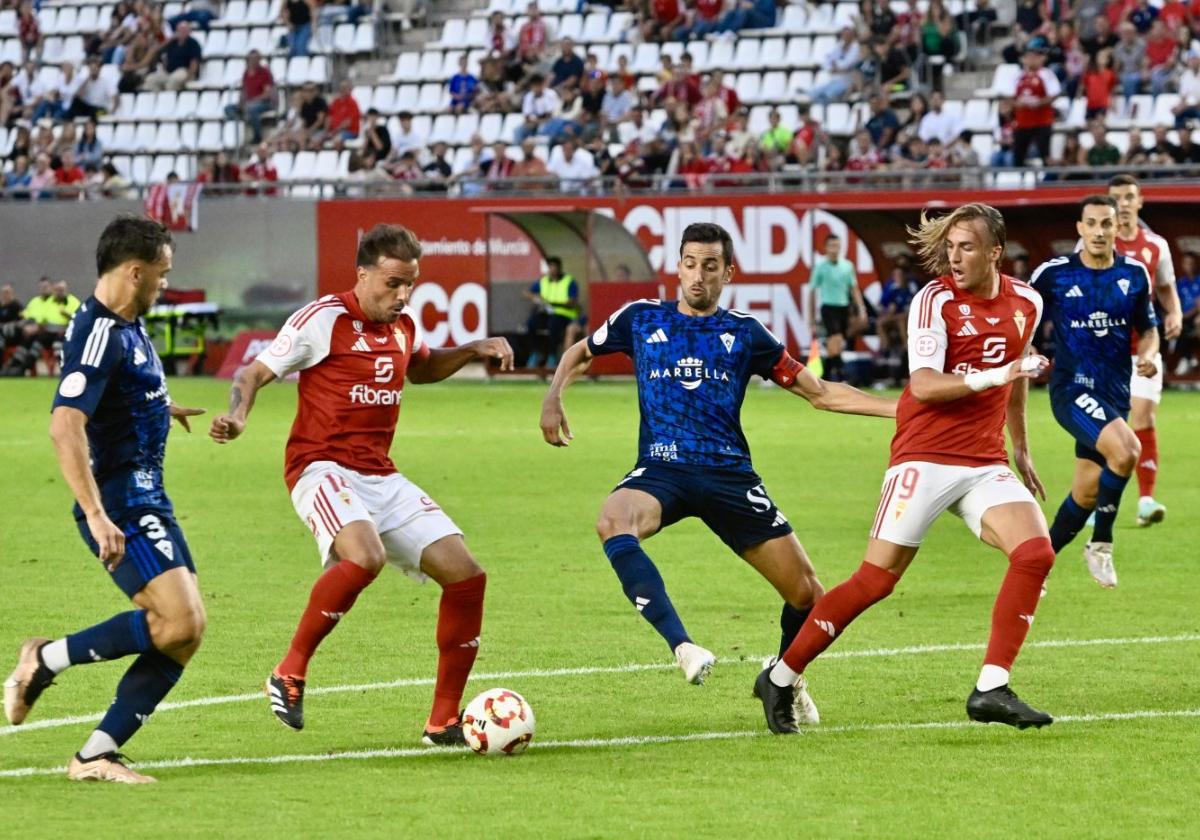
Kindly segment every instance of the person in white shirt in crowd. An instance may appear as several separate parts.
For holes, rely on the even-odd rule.
[[[398,159],[400,155],[407,151],[419,152],[425,148],[426,138],[419,132],[414,129],[413,122],[413,114],[408,111],[401,111],[398,115],[399,129],[392,137],[392,149],[389,158]]]
[[[484,191],[483,174],[484,167],[490,158],[485,155],[485,149],[484,140],[478,133],[471,137],[469,146],[470,150],[469,155],[458,155],[452,165],[451,181],[459,185],[461,195],[466,196],[475,195]]]
[[[636,95],[625,87],[624,80],[619,76],[614,74],[610,78],[610,89],[605,95],[601,107],[601,113],[607,125],[614,126],[627,120],[632,110],[637,106],[638,102]]]
[[[829,80],[813,89],[811,97],[814,102],[825,103],[844,100],[856,82],[855,71],[861,62],[863,57],[853,27],[844,27],[839,35],[839,39],[822,61],[822,69],[831,75]]]
[[[88,73],[76,90],[73,101],[66,114],[68,120],[81,117],[96,118],[107,112],[115,112],[117,103],[117,89],[113,80],[101,74],[102,64],[98,58],[93,57],[88,60]]]
[[[922,118],[918,127],[918,136],[927,143],[935,139],[939,140],[945,147],[952,145],[962,132],[963,124],[961,118],[946,111],[944,95],[940,91],[936,91],[931,94],[930,101],[930,110]]]
[[[559,178],[562,191],[567,192],[586,190],[588,182],[598,176],[599,172],[590,153],[583,149],[578,148],[578,143],[572,138],[568,137],[551,151],[547,167],[549,173]]]
[[[1178,85],[1179,103],[1173,110],[1175,117],[1175,127],[1181,129],[1188,126],[1189,121],[1200,120],[1200,48],[1192,48],[1187,55],[1186,67],[1181,74]]]
[[[527,137],[539,134],[553,138],[558,134],[559,126],[556,120],[562,105],[562,101],[557,92],[548,86],[545,76],[535,72],[530,78],[530,86],[524,96],[521,109],[524,116],[524,123],[515,130],[515,140],[519,144]]]

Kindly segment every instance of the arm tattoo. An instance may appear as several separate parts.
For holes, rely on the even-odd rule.
[[[239,384],[235,384],[231,389],[230,406],[230,412],[236,411],[243,401],[243,395]]]

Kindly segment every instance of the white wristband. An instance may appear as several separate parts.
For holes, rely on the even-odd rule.
[[[968,373],[964,377],[964,382],[973,392],[979,392],[1007,384],[1007,374],[1009,366],[1007,365],[1002,367]]]

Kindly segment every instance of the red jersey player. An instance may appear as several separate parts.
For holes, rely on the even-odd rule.
[[[1110,179],[1108,193],[1118,204],[1118,228],[1115,246],[1116,253],[1141,261],[1147,268],[1153,283],[1153,292],[1163,309],[1161,338],[1170,341],[1180,335],[1182,324],[1182,309],[1175,282],[1175,274],[1168,245],[1165,239],[1139,224],[1139,212],[1144,204],[1139,183],[1133,175],[1123,174]],[[1136,469],[1139,487],[1139,501],[1137,511],[1137,525],[1146,526],[1163,521],[1167,508],[1153,498],[1159,460],[1156,430],[1156,414],[1163,387],[1163,363],[1160,353],[1154,360],[1157,370],[1155,377],[1139,376],[1135,366],[1130,385],[1131,399],[1129,423],[1141,444],[1141,452]],[[1136,357],[1138,337],[1135,332],[1131,354]]]
[[[1043,583],[1055,559],[1045,519],[1032,493],[1045,494],[1030,457],[1024,416],[1029,380],[1047,361],[1028,352],[1041,316],[1041,298],[1029,285],[998,272],[1006,236],[1003,219],[993,207],[970,203],[936,220],[923,219],[912,238],[929,270],[939,276],[915,297],[910,312],[908,341],[911,379],[899,402],[891,458],[863,563],[850,579],[829,591],[815,605],[794,641],[776,665],[760,673],[757,684],[771,732],[784,734],[798,731],[792,711],[793,688],[810,662],[831,644],[857,616],[889,594],[916,555],[926,531],[947,509],[960,516],[979,538],[1007,554],[1010,565],[994,606],[991,634],[980,677],[966,704],[969,718],[980,722],[1000,722],[1022,728],[1050,724],[1053,718],[1024,704],[1008,687],[1009,671],[1032,623]],[[1003,440],[1006,423],[1013,442],[1016,474],[1009,468]]]
[[[280,331],[273,344],[234,378],[229,412],[215,419],[209,434],[220,444],[241,436],[257,391],[273,380],[299,370],[299,407],[286,448],[285,478],[296,511],[316,538],[324,571],[315,584],[289,650],[266,681],[273,712],[286,725],[299,731],[304,725],[302,702],[308,664],[316,649],[387,562],[417,579],[432,578],[443,588],[437,630],[439,660],[433,705],[422,740],[432,745],[464,744],[459,716],[462,693],[478,651],[486,576],[466,547],[461,531],[426,493],[399,473],[388,454],[398,421],[404,379],[417,383],[440,382],[474,359],[498,358],[502,369],[512,369],[513,353],[504,338],[488,338],[453,349],[435,350],[424,344],[415,314],[407,305],[419,272],[420,242],[412,232],[400,226],[378,225],[363,238],[357,251],[357,283],[351,291],[321,298],[297,311]]]

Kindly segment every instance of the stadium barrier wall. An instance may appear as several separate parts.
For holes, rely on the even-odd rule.
[[[661,295],[674,296],[679,237],[692,222],[716,222],[731,231],[738,271],[721,304],[755,314],[797,354],[809,345],[808,295],[801,292],[827,235],[837,233],[855,266],[866,297],[877,300],[880,280],[888,276],[897,253],[908,250],[906,226],[918,224],[922,209],[937,211],[975,200],[1001,207],[1008,225],[1009,253],[1027,253],[1032,267],[1074,245],[1077,202],[1096,188],[1069,187],[1032,191],[909,191],[807,195],[794,194],[666,195],[624,201],[615,197],[559,196],[523,198],[504,193],[468,199],[324,201],[317,206],[318,286],[322,294],[344,289],[351,281],[358,236],[379,222],[403,223],[418,232],[424,245],[420,280],[413,298],[431,346],[452,346],[488,335],[489,250],[492,274],[532,281],[541,274],[540,254],[519,230],[493,228],[491,242],[485,241],[485,208],[583,207],[612,216],[639,239],[657,276],[632,280],[658,282]],[[1193,188],[1146,186],[1143,219],[1169,241],[1177,260],[1181,249],[1200,249],[1199,191]],[[642,281],[631,286],[629,296],[609,287],[603,295],[588,292],[590,324],[596,325],[630,297],[645,295]]]

